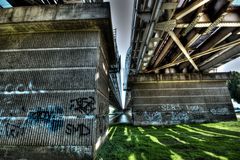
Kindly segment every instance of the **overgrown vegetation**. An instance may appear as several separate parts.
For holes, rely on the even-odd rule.
[[[231,72],[231,78],[229,82],[228,81],[228,86],[231,96],[236,102],[240,103],[240,73],[236,72]]]
[[[240,121],[234,122],[211,123],[207,124],[181,125],[165,127],[156,127],[152,126],[144,127],[127,126],[121,125],[112,126],[109,131],[108,139],[98,152],[97,156],[97,160],[172,160],[182,160],[180,159],[189,160],[235,160],[240,159]]]

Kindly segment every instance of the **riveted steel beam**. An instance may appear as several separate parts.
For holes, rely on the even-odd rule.
[[[231,47],[235,47],[240,45],[240,40],[235,40],[235,41],[221,45],[222,46],[215,47],[210,49],[196,54],[191,57],[191,59],[196,59],[209,54],[219,51],[227,49]],[[163,69],[175,66],[185,62],[189,61],[188,58],[183,58],[185,59],[178,60],[178,61],[167,64],[153,69],[148,71],[145,72],[148,73]]]
[[[202,36],[209,34],[223,21],[225,16],[229,14],[235,15],[233,14],[235,13],[231,13],[223,12],[221,16],[220,16],[212,23],[208,26],[202,34],[198,35],[195,36],[198,38],[194,38],[193,42],[194,41],[195,41]],[[177,55],[175,59],[174,57],[173,63],[174,62],[183,54],[181,53]],[[185,32],[186,31],[190,31],[189,28],[189,27],[191,24],[186,28]],[[193,27],[192,25],[190,29],[194,29],[192,28],[198,24],[195,23]],[[187,48],[191,45],[187,45],[186,48]],[[197,21],[198,21],[200,17],[199,17]],[[229,5],[228,3],[227,7]],[[226,8],[225,6],[224,8]],[[237,19],[236,17],[235,19]]]
[[[212,68],[216,66],[218,66],[218,64],[227,63],[225,62],[230,60],[228,59],[234,59],[231,57],[235,57],[235,58],[239,56],[240,54],[240,46],[239,44],[234,46],[233,46],[228,49],[224,52],[220,52],[216,53],[212,59],[211,57],[211,60],[206,63],[205,63],[200,67],[202,71],[203,70],[207,70]]]
[[[153,9],[150,21],[147,25],[147,26],[144,32],[143,39],[143,43],[141,45],[140,49],[140,53],[139,53],[137,62],[136,71],[139,72],[140,68],[142,65],[144,56],[145,56],[149,42],[152,37],[154,33],[155,25],[156,27],[156,22],[157,22],[159,18],[161,13],[160,8],[161,10],[162,0],[157,0],[155,4]]]
[[[233,45],[223,50],[218,52],[212,56],[201,63],[198,65],[201,67],[208,63],[212,61],[219,56],[223,54],[231,49],[237,45]]]
[[[220,23],[215,26],[217,27],[240,27],[240,21],[235,22],[229,21],[224,21],[220,22]],[[195,28],[205,28],[210,26],[213,24],[210,22],[200,22],[202,23],[197,23],[195,26]],[[178,23],[177,25],[176,23],[176,28],[187,28],[189,24],[187,23]]]
[[[173,19],[168,21],[157,23],[155,27],[155,30],[166,31],[167,32],[172,30],[176,27],[177,23],[175,19]]]
[[[176,44],[177,44],[179,48],[183,53],[191,64],[192,64],[195,69],[195,70],[199,71],[198,67],[197,66],[193,60],[189,55],[187,51],[178,38],[173,31],[170,31],[168,32],[171,37]]]
[[[169,38],[164,45],[164,46],[161,52],[154,63],[154,66],[152,67],[157,67],[162,61],[167,54],[173,44],[173,42],[174,42],[172,38]],[[176,32],[175,30],[175,34],[178,35],[179,34],[181,30],[179,28]]]
[[[203,34],[204,35],[208,34],[209,33],[215,28],[219,25],[217,24],[220,24],[224,17],[227,13],[222,14],[219,18],[218,18],[209,26],[208,27]]]
[[[186,36],[196,25],[203,14],[201,11],[193,20],[184,31],[183,30],[182,36]]]
[[[183,10],[177,14],[175,15],[175,19],[178,20],[182,18],[195,10],[202,6],[210,1],[211,0],[198,0],[196,1],[189,6],[187,7]]]
[[[174,2],[176,3],[172,2],[173,3],[170,2],[168,3],[163,3],[161,7],[162,10],[167,10],[176,9],[178,5],[178,3]]]

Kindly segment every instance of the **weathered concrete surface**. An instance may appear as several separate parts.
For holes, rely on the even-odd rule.
[[[37,113],[38,115],[40,111],[34,112],[29,111],[28,117],[26,118],[15,117],[11,119],[3,120],[1,122],[1,144],[8,145],[21,145],[28,146],[26,145],[39,146],[54,146],[58,145],[65,146],[71,145],[76,146],[94,146],[97,140],[97,136],[102,137],[106,132],[108,122],[107,118],[103,117],[96,118],[91,116],[80,118],[75,117],[63,116],[63,113],[54,113],[49,114],[48,118],[43,118],[39,119]],[[41,111],[42,114],[50,111]]]
[[[45,47],[49,47],[61,46],[61,42],[69,44],[72,47],[77,47],[71,45],[71,42],[76,40],[73,38],[68,43],[61,33],[66,35],[65,31],[66,32],[70,32],[73,36],[79,39],[77,31],[97,31],[101,30],[102,34],[103,41],[99,41],[103,50],[108,56],[105,57],[109,62],[114,64],[116,60],[114,54],[113,36],[111,20],[110,5],[109,3],[93,3],[89,4],[80,4],[58,5],[37,6],[25,7],[17,7],[9,9],[0,9],[0,38],[4,35],[11,37],[12,36],[8,34],[31,33],[42,33],[37,35],[26,34],[17,36],[16,35],[8,40],[10,41],[4,43],[1,39],[0,43],[8,44],[8,42],[20,42],[13,45],[23,45],[22,41],[31,41],[31,38],[35,36],[40,37]],[[97,42],[95,40],[91,41],[83,38],[82,40],[83,42],[78,46],[83,46],[84,42],[90,42],[85,47]],[[52,41],[50,35],[50,37],[41,36],[41,34],[46,35],[50,32],[52,39],[59,37],[60,42],[56,41]],[[60,34],[51,34],[51,33],[56,32]],[[94,39],[95,37],[91,37]],[[51,41],[53,43],[49,43]]]
[[[13,159],[54,159],[93,159],[96,151],[105,139],[108,126],[108,118],[109,94],[108,73],[110,62],[115,63],[113,45],[112,32],[109,7],[108,3],[102,4],[86,4],[58,6],[46,6],[22,7],[10,9],[0,9],[0,112],[0,155],[4,160]],[[16,146],[21,146],[19,151],[16,153]]]
[[[236,120],[236,118],[228,89],[225,82],[228,80],[228,74],[223,73],[211,74],[196,74],[192,73],[190,74],[173,74],[159,75],[155,74],[151,75],[143,75],[133,76],[129,78],[129,81],[131,89],[131,101],[129,105],[132,109],[133,115],[133,121],[134,125],[167,125],[183,123],[193,123],[212,122],[232,120]]]
[[[78,157],[83,157],[83,159],[91,159],[91,155],[93,150],[91,146],[48,146],[43,147],[39,146],[40,147],[26,146],[20,146],[22,147],[16,146],[5,146],[0,148],[0,160],[14,160],[18,159],[35,160],[46,160],[53,159],[53,158],[57,160],[75,160],[80,158]]]
[[[109,16],[110,11],[108,7],[105,7],[110,4],[104,3],[100,3],[96,4],[84,4],[62,5],[54,5],[42,6],[20,7],[16,7],[9,9],[2,9],[1,14],[0,23],[21,22],[51,21],[70,20],[87,20],[91,19],[94,20],[103,18],[107,19],[111,16]]]

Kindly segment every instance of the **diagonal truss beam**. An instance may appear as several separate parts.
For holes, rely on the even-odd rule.
[[[206,28],[208,29],[205,29],[205,30],[196,40],[202,36],[205,35],[210,34],[219,23],[221,23],[224,18],[228,13],[227,12],[223,12],[211,25]],[[191,30],[192,30],[199,20],[200,18],[203,14],[201,11],[203,10],[202,6],[199,10],[199,12],[197,16],[195,18],[189,25],[185,30],[183,34],[183,36],[186,36],[186,32],[187,33]],[[223,6],[221,10],[225,9],[229,6],[230,2],[227,3],[227,4]],[[177,60],[182,54],[181,52],[173,62]]]
[[[224,64],[230,60],[234,59],[240,56],[240,45],[236,45],[236,46],[231,47],[223,51],[218,52],[212,56],[208,62],[204,64],[200,67],[202,70],[206,70],[209,71],[211,69],[219,66],[219,64]]]
[[[227,48],[232,48],[236,46],[240,45],[240,39],[233,41],[214,48],[210,48],[210,49],[196,54],[191,57],[192,59],[196,59],[209,54],[222,50],[229,49]],[[148,73],[159,70],[171,67],[188,61],[188,59],[186,58],[179,60],[175,62],[164,65],[153,69],[146,72],[147,73]]]
[[[199,71],[198,67],[197,66],[193,60],[188,53],[188,52],[178,38],[173,31],[168,31],[169,34],[173,40],[178,46],[180,50],[181,50],[188,60],[193,66],[195,69],[195,70]]]
[[[167,42],[163,44],[162,45],[164,46],[162,50],[161,49],[161,53],[157,56],[155,62],[154,60],[153,66],[154,68],[158,66],[166,56],[174,42],[172,38],[168,38]],[[180,35],[178,34],[182,31],[179,29],[175,31],[175,34],[178,35]]]

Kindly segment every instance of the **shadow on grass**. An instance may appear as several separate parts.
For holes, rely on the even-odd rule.
[[[163,127],[156,127],[152,126],[144,127],[140,127],[128,125],[117,125],[110,128],[109,138],[98,152],[96,159],[103,160],[167,160],[171,159],[176,160],[184,159],[189,160],[214,160],[218,159],[223,160],[234,160],[239,159],[240,153],[240,122],[226,122],[223,127],[221,123],[182,125]],[[224,127],[229,130],[223,129],[219,129]],[[235,130],[239,127],[239,132]]]
[[[228,127],[230,128],[226,127],[226,129],[222,129],[216,128],[210,126],[206,126],[207,124],[198,125],[192,126],[198,129],[200,129],[204,131],[212,132],[216,133],[220,134],[218,133],[224,134],[230,136],[230,135],[235,136],[240,136],[240,122],[239,125],[236,126],[235,124],[234,127],[237,127],[239,130],[239,132],[227,130],[227,129],[231,129],[231,126]]]

